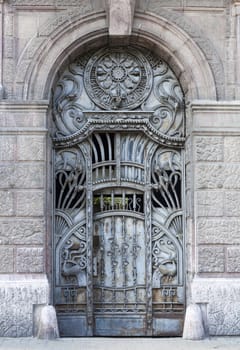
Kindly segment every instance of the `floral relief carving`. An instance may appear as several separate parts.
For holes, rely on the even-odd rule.
[[[53,111],[56,141],[75,135],[87,136],[86,130],[90,130],[92,124],[96,128],[98,123],[104,123],[108,129],[111,124],[114,128],[117,120],[119,129],[126,129],[126,121],[116,119],[113,114],[124,110],[126,117],[134,123],[142,118],[142,127],[152,133],[156,133],[158,138],[163,136],[171,140],[175,139],[182,142],[184,126],[184,97],[178,81],[166,62],[146,50],[135,48],[121,48],[104,48],[96,52],[77,57],[74,61],[70,63],[58,81],[53,98]],[[137,112],[138,116],[129,116],[133,111]],[[112,111],[113,115],[106,112]]]

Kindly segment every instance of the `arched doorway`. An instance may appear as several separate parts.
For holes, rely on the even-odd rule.
[[[182,91],[174,74],[166,62],[143,48],[113,47],[87,53],[70,62],[56,84],[53,96],[53,115],[55,128],[54,151],[55,191],[54,195],[55,215],[53,240],[54,254],[54,273],[53,280],[54,298],[61,334],[67,336],[84,336],[88,335],[109,336],[136,336],[181,335],[185,299],[183,254],[184,248],[183,191],[184,102]]]

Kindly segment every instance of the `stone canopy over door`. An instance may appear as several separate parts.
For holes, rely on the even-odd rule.
[[[184,100],[182,91],[174,74],[165,61],[141,47],[106,47],[94,52],[89,52],[74,59],[62,72],[53,92],[53,116],[55,132],[53,137],[54,153],[55,191],[54,195],[55,215],[53,238],[54,259],[53,292],[61,336],[156,336],[181,335],[185,306],[184,274],[183,165],[184,127]]]

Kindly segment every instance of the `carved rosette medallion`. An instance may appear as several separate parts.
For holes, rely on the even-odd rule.
[[[144,55],[139,51],[135,49],[125,49],[119,48],[117,49],[107,49],[101,50],[91,57],[86,67],[84,78],[85,87],[88,94],[95,104],[102,108],[107,110],[112,109],[133,109],[139,106],[148,96],[152,87],[152,70]]]

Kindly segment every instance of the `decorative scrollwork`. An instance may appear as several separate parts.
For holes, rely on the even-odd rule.
[[[166,62],[150,52],[137,48],[104,48],[94,53],[88,53],[78,57],[68,65],[57,84],[53,97],[53,114],[55,126],[55,140],[75,135],[79,133],[84,137],[86,130],[90,128],[93,123],[96,129],[98,118],[101,129],[104,123],[106,128],[127,127],[131,116],[127,111],[137,110],[142,119],[148,114],[144,121],[149,134],[153,133],[159,136],[166,137],[174,142],[184,137],[184,97],[179,82]],[[126,125],[122,125],[124,120],[122,115],[120,124],[114,113],[125,110]],[[112,111],[112,114],[101,115],[90,118],[89,112]],[[134,118],[135,126],[143,127],[141,120],[137,121],[137,113]],[[110,125],[114,119],[117,125]]]
[[[61,209],[70,210],[72,211],[77,208],[80,210],[84,207],[85,203],[85,180],[86,176],[85,171],[84,160],[82,155],[80,151],[76,149],[70,149],[57,152],[56,157],[55,169],[56,185],[56,208]]]
[[[182,216],[181,184],[182,176],[182,164],[181,153],[178,151],[159,147],[155,153],[152,162],[152,204],[153,208],[152,217],[153,221],[152,234],[152,259],[153,281],[153,288],[159,288],[164,285],[176,285],[183,278],[179,274],[182,264],[182,239],[183,235]]]
[[[65,279],[65,283],[69,283],[74,284],[76,279],[78,287],[86,286],[86,273],[87,259],[86,254],[87,248],[85,227],[81,226],[75,230],[71,236],[64,241],[62,248],[62,254],[61,258],[62,262],[61,267],[61,274]]]
[[[152,184],[153,192],[152,190],[153,206],[156,207],[165,208],[173,210],[181,209],[181,181],[182,177],[181,170],[181,156],[178,151],[163,149],[160,148],[155,154],[152,163]]]

